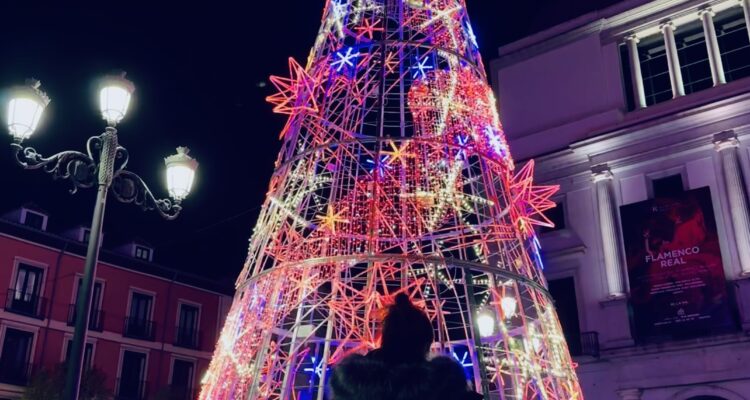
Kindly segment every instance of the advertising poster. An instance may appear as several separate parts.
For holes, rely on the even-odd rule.
[[[710,192],[710,188],[700,188],[675,195],[624,206],[620,208],[627,263],[635,336],[640,339],[652,337],[688,337],[732,330],[735,324],[730,306]]]

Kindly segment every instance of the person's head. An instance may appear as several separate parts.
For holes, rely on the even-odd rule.
[[[396,296],[394,305],[390,306],[383,323],[381,350],[387,360],[393,362],[413,362],[424,361],[433,341],[433,329],[432,324],[424,312],[413,305],[406,294],[401,293]]]

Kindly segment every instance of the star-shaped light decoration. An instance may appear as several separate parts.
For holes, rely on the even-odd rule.
[[[364,19],[361,26],[356,27],[355,29],[357,32],[357,40],[361,39],[366,36],[370,41],[374,39],[375,32],[382,32],[385,30],[381,27],[379,27],[381,20],[379,19],[372,23],[369,19]]]
[[[274,105],[273,111],[277,113],[289,115],[295,115],[302,112],[318,113],[318,106],[315,97],[315,90],[318,86],[317,80],[310,75],[295,59],[289,57],[289,77],[271,76],[270,81],[277,88],[278,93],[269,96],[265,99],[270,103]],[[279,136],[283,137],[288,131],[292,118],[290,118]]]
[[[392,168],[389,163],[390,156],[385,154],[381,154],[377,162],[371,158],[366,159],[365,162],[368,166],[371,172],[376,170],[378,176],[382,176],[385,174],[386,170],[390,170]]]
[[[355,51],[354,47],[345,47],[338,51],[334,54],[335,60],[331,62],[331,66],[336,69],[337,72],[341,72],[345,68],[353,68],[355,65],[355,63],[361,54],[359,51]]]
[[[331,233],[335,235],[336,233],[336,224],[342,224],[349,223],[349,220],[343,217],[348,210],[349,209],[345,207],[337,212],[333,208],[330,204],[329,204],[325,215],[318,215],[317,218],[319,222],[319,228],[324,228],[330,230]]]
[[[314,112],[318,112],[318,107],[314,96],[312,95],[316,87],[316,81],[307,72],[295,59],[290,57],[289,60],[289,77],[271,76],[269,81],[277,88],[279,92],[266,98],[267,101],[275,106],[273,111],[277,113],[290,115],[303,110]]]
[[[512,196],[511,215],[513,221],[526,236],[529,237],[534,234],[533,226],[554,227],[554,223],[545,216],[544,212],[555,207],[556,203],[550,199],[559,189],[559,185],[541,186],[533,186],[534,162],[532,159],[518,172],[512,180],[510,187],[510,191]]]
[[[389,151],[382,151],[383,154],[390,156],[386,161],[390,164],[398,161],[400,162],[404,162],[406,158],[412,158],[416,156],[412,153],[406,150],[410,142],[406,142],[399,146],[392,142],[389,143],[391,150]]]
[[[430,57],[426,56],[421,59],[421,61],[419,56],[416,57],[416,64],[411,67],[412,71],[412,76],[415,80],[419,78],[423,79],[427,79],[427,72],[434,69],[434,67],[431,63]]]

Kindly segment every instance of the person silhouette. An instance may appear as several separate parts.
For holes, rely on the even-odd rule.
[[[433,340],[433,325],[424,312],[414,306],[406,294],[401,293],[396,296],[394,304],[389,308],[382,327],[381,346],[365,355],[354,354],[346,357],[334,367],[329,389],[333,400],[458,400],[482,399],[482,396],[469,389],[463,367],[451,358],[442,356],[430,357],[429,351]]]

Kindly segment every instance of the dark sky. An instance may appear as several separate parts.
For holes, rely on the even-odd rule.
[[[264,99],[273,91],[260,85],[271,74],[286,74],[286,61],[289,56],[304,60],[313,42],[320,20],[324,0],[227,1],[217,0],[190,7],[186,2],[155,2],[146,7],[135,3],[105,2],[96,6],[64,5],[60,2],[45,6],[42,2],[4,2],[0,9],[4,21],[0,25],[0,89],[23,83],[26,77],[39,78],[52,101],[36,134],[27,143],[46,155],[65,149],[82,149],[87,138],[103,131],[96,101],[96,78],[115,70],[125,70],[136,86],[134,101],[126,119],[119,125],[120,141],[131,153],[129,169],[141,175],[158,195],[165,196],[163,157],[172,153],[177,145],[188,145],[201,164],[193,194],[186,200],[183,215],[175,222],[162,221],[156,213],[146,213],[110,198],[105,223],[105,247],[113,247],[137,236],[156,246],[156,261],[176,269],[199,273],[212,278],[233,280],[242,267],[249,238],[263,200],[278,148],[278,133],[286,119],[273,113]],[[496,0],[468,0],[468,7],[486,62],[496,55],[498,45],[512,41],[566,19],[616,2],[616,0],[527,0],[512,2]],[[52,181],[44,172],[24,172],[11,161],[8,152],[0,152],[0,215],[30,200],[51,213],[50,230],[58,232],[80,224],[89,224],[95,194],[93,189],[71,196],[66,183]],[[3,133],[0,145],[7,146],[11,139]]]

